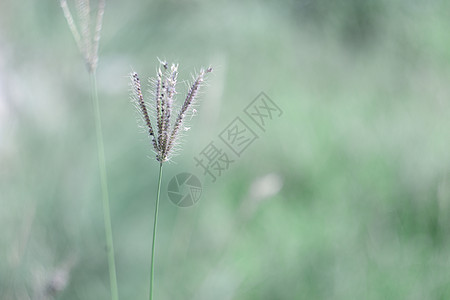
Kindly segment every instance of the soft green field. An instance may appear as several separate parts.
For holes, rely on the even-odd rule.
[[[154,76],[159,58],[180,63],[180,81],[189,81],[193,72],[211,64],[214,68],[196,111],[178,156],[165,165],[158,233],[155,299],[235,300],[241,299],[450,299],[450,1],[359,0],[323,1],[107,1],[100,50],[98,74],[120,299],[147,299],[152,227],[158,169],[148,138],[137,125],[138,115],[129,100],[128,72],[135,70],[142,78]],[[42,297],[58,279],[64,287],[54,299],[110,299],[93,112],[89,94],[89,78],[57,1],[2,0],[0,4],[0,299],[53,299]],[[243,109],[263,90],[284,112],[269,122],[264,132],[252,126],[260,137],[213,183],[192,160],[210,141],[220,142],[218,135],[236,117],[246,118]],[[195,173],[203,183],[203,194],[195,207],[178,208],[169,201],[166,187],[171,177],[181,172]],[[273,185],[274,193],[263,199],[257,198]],[[257,180],[270,173],[263,185],[252,189]],[[179,83],[179,102],[187,89]]]

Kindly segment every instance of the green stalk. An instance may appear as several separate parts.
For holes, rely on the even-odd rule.
[[[149,300],[152,300],[153,296],[153,292],[154,272],[154,261],[155,249],[156,237],[157,223],[159,206],[160,198],[160,192],[162,173],[162,161],[160,164],[159,175],[157,191],[157,194],[155,208],[154,222],[153,231],[152,248],[151,259],[151,268],[150,281],[150,285]]]
[[[99,167],[101,185],[104,221],[106,240],[107,255],[109,271],[111,295],[111,300],[118,300],[118,290],[114,255],[113,238],[111,221],[109,200],[106,168],[104,146],[100,112],[96,76],[95,70],[90,72],[91,88],[91,95],[95,116],[95,121],[97,144]]]

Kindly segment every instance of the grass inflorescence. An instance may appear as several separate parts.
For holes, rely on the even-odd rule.
[[[98,63],[98,53],[102,27],[104,11],[105,11],[105,0],[98,0],[97,12],[94,27],[92,26],[91,17],[91,9],[89,0],[75,0],[77,22],[80,29],[79,30],[66,0],[60,0],[60,4],[69,27],[79,50],[87,66],[89,73],[95,73]]]
[[[170,68],[166,62],[161,62],[156,77],[153,81],[153,91],[154,103],[153,110],[144,100],[140,78],[136,72],[131,73],[132,94],[133,100],[138,108],[150,136],[153,148],[156,154],[156,160],[161,163],[169,160],[173,152],[174,146],[179,138],[181,132],[184,128],[183,124],[187,115],[196,101],[200,87],[204,81],[206,74],[212,71],[213,68],[203,69],[194,77],[194,81],[190,87],[188,92],[182,105],[174,120],[172,120],[173,110],[176,93],[176,88],[178,73],[178,65],[172,64]],[[148,111],[155,111],[156,128],[154,128]]]

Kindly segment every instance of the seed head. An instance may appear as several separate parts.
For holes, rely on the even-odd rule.
[[[133,99],[139,108],[141,114],[151,138],[157,161],[164,162],[168,160],[173,152],[173,148],[179,136],[183,126],[183,122],[188,112],[197,98],[198,92],[204,80],[205,74],[212,72],[212,68],[202,69],[196,77],[194,82],[191,86],[181,107],[174,122],[171,121],[176,92],[176,88],[178,73],[178,67],[177,63],[170,66],[166,62],[160,61],[160,66],[157,71],[156,77],[153,81],[154,107],[157,132],[157,136],[155,136],[146,104],[142,93],[140,81],[137,73],[131,73],[131,81],[133,89]]]
[[[98,57],[99,43],[101,34],[103,17],[105,9],[105,0],[98,0],[97,14],[96,19],[95,26],[93,29],[91,24],[90,1],[88,0],[77,0],[75,1],[77,16],[77,20],[81,31],[79,31],[72,15],[66,0],[60,0],[60,4],[62,8],[63,12],[76,43],[90,73],[94,72],[96,70],[98,62]]]

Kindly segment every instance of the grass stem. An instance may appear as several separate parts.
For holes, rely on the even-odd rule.
[[[110,281],[111,297],[112,300],[118,300],[118,290],[114,255],[113,238],[111,221],[109,200],[107,178],[104,146],[100,112],[99,101],[98,96],[96,75],[95,71],[90,72],[91,88],[91,95],[95,116],[95,122],[97,142],[98,155],[100,178],[101,184],[102,198],[104,221],[106,240],[107,255]]]
[[[159,177],[158,181],[157,194],[155,208],[154,222],[153,231],[152,245],[151,262],[150,286],[149,299],[150,300],[154,299],[153,298],[153,293],[154,271],[154,260],[155,252],[156,234],[157,226],[158,214],[160,198],[160,192],[162,173],[162,162],[160,162]]]

